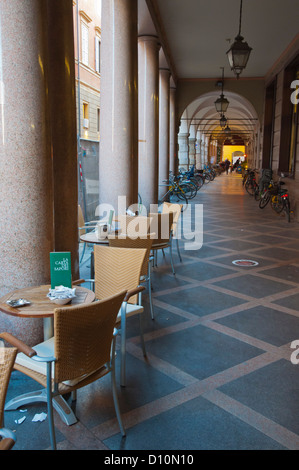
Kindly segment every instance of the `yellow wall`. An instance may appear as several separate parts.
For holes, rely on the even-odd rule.
[[[241,151],[244,155],[245,151],[245,146],[241,146],[227,145],[228,146],[223,146],[223,161],[225,161],[227,159],[231,161],[232,161],[232,153],[234,153],[236,151]]]

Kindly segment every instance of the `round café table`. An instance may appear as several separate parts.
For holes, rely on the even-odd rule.
[[[51,301],[47,296],[48,292],[51,287],[50,285],[42,285],[40,286],[30,287],[16,290],[7,294],[0,299],[0,311],[6,314],[19,317],[42,318],[44,319],[44,340],[46,340],[53,336],[53,322],[54,310],[60,306]],[[71,303],[64,305],[63,307],[93,302],[95,298],[95,294],[93,291],[83,287],[74,285],[76,297],[72,299]],[[16,300],[21,298],[30,302],[30,305],[26,305],[21,307],[16,308],[9,306],[6,302],[9,300]]]
[[[51,286],[49,285],[41,285],[43,286],[32,287],[16,290],[0,298],[0,311],[6,314],[26,318],[44,318],[44,339],[47,340],[53,336],[53,324],[54,310],[60,306],[50,301],[47,295]],[[47,402],[47,396],[46,389],[33,391],[11,399],[5,406],[5,410],[15,410],[30,403],[41,402]],[[53,405],[63,421],[68,425],[72,425],[78,421],[73,411],[61,395],[57,394],[53,399]],[[62,306],[65,307],[86,303],[90,303],[94,301],[95,297],[95,293],[88,289],[80,286],[74,285],[76,297],[72,299],[71,303]],[[5,302],[8,300],[15,300],[21,298],[30,302],[30,305],[23,306],[17,308],[11,307]]]

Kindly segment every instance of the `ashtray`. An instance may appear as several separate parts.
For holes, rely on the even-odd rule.
[[[75,293],[76,289],[74,288],[70,288],[63,286],[57,286],[53,289],[49,289],[49,294],[48,292],[47,296],[50,300],[52,302],[59,305],[64,305],[69,303],[73,300],[72,299],[76,297]]]
[[[71,297],[69,298],[52,298],[50,299],[51,301],[52,302],[59,305],[65,305],[71,302],[73,298]]]
[[[31,302],[25,299],[21,298],[20,299],[10,300],[9,299],[6,303],[10,306],[16,308],[16,307],[20,307],[28,305],[32,304],[31,303]]]

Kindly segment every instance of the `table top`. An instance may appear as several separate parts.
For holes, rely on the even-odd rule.
[[[96,232],[90,232],[83,234],[80,236],[80,240],[86,242],[86,243],[99,244],[109,244],[108,238],[102,239],[98,239]]]
[[[6,314],[19,317],[42,318],[53,317],[55,308],[72,306],[84,303],[90,303],[94,301],[95,297],[95,293],[89,289],[79,286],[74,286],[76,290],[75,292],[76,296],[70,303],[62,306],[51,302],[47,295],[51,286],[49,285],[41,285],[43,286],[32,287],[16,290],[7,294],[0,299],[0,311]],[[32,304],[16,308],[11,307],[5,302],[8,300],[14,300],[21,298],[26,299]]]

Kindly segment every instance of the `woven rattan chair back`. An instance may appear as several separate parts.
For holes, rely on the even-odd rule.
[[[109,238],[109,246],[113,247],[124,248],[133,248],[146,249],[146,254],[142,265],[141,272],[141,276],[147,276],[148,272],[148,266],[149,258],[151,247],[153,242],[154,234],[147,234],[141,238],[132,238],[126,235],[120,235],[115,238]]]
[[[110,298],[88,304],[65,308],[56,308],[54,314],[55,348],[56,365],[55,363],[55,381],[58,383],[68,380],[73,380],[77,378],[91,373],[98,370],[110,361],[110,354],[112,341],[116,318],[127,291],[123,291]]]
[[[150,223],[151,221],[149,217],[143,216],[135,216],[119,215],[118,218],[121,234],[129,236],[132,238],[141,238],[146,237],[146,235],[149,231]]]
[[[173,214],[173,224],[172,228],[174,234],[175,233],[177,228],[178,221],[181,214],[181,211],[183,206],[180,204],[176,204],[172,203],[164,202],[162,206],[162,214],[172,212]]]
[[[94,261],[95,283],[95,294],[98,299],[103,299],[111,296],[123,290],[129,291],[135,289],[139,284],[141,275],[141,271],[147,250],[138,248],[122,248],[94,245]],[[136,294],[129,299],[129,303],[136,304],[138,299]]]
[[[170,239],[173,222],[174,216],[173,212],[165,213],[164,214],[160,213],[148,214],[151,219],[150,228],[151,233],[155,233],[156,235],[153,241],[153,245],[158,245],[168,243],[170,242]]]
[[[0,341],[0,428],[3,427],[4,415],[4,408],[7,391],[8,386],[11,374],[14,364],[17,352],[17,348],[8,348],[3,346]]]

